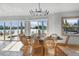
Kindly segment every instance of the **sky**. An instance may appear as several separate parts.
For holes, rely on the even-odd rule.
[[[37,26],[38,24],[38,22],[36,21],[32,21],[31,23],[31,27]],[[47,25],[47,21],[44,21],[43,23],[46,27]],[[42,22],[40,20],[39,25],[42,25]]]
[[[69,19],[66,21],[70,24],[74,24],[79,22],[78,21],[79,19]]]
[[[18,26],[18,22],[19,22],[19,27],[20,25],[20,23],[21,21],[16,21],[12,21],[12,23],[11,25],[11,21],[5,21],[5,25],[8,26],[12,26],[10,25],[14,26]],[[31,25],[32,27],[38,25],[38,21],[31,21]],[[0,25],[4,26],[4,21],[0,21]],[[45,27],[47,25],[47,21],[46,20],[44,21],[43,19]],[[39,25],[42,25],[41,21],[40,20]],[[25,21],[22,21],[23,22],[23,27],[25,23]]]

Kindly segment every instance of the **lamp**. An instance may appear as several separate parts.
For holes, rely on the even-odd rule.
[[[38,3],[38,9],[32,10],[32,8],[29,12],[31,16],[45,16],[49,14],[49,11],[47,10],[43,11],[40,7],[40,3]]]

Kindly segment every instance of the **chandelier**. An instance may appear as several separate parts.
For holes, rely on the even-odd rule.
[[[32,10],[32,8],[29,12],[31,16],[45,16],[49,14],[49,11],[47,10],[43,11],[40,7],[40,3],[38,3],[38,9]]]

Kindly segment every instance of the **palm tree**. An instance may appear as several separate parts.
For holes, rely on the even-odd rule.
[[[68,20],[65,20],[64,25],[64,29],[66,32],[66,34],[70,26],[68,22],[66,21]]]
[[[79,34],[79,19],[78,22],[78,27],[77,31]]]

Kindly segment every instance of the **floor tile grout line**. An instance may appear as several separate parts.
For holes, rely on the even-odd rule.
[[[0,51],[7,46],[6,44],[1,50],[0,48]],[[12,42],[8,43],[9,46],[10,43]],[[5,43],[5,42],[4,41],[4,43]]]
[[[8,50],[9,52],[11,48],[15,46],[18,42],[17,42],[11,46]]]
[[[14,41],[10,42],[8,45],[4,45],[6,46],[1,49],[2,51],[3,48],[7,48],[5,47],[9,45]],[[16,42],[12,45],[13,46]],[[7,50],[8,51],[10,48]]]

